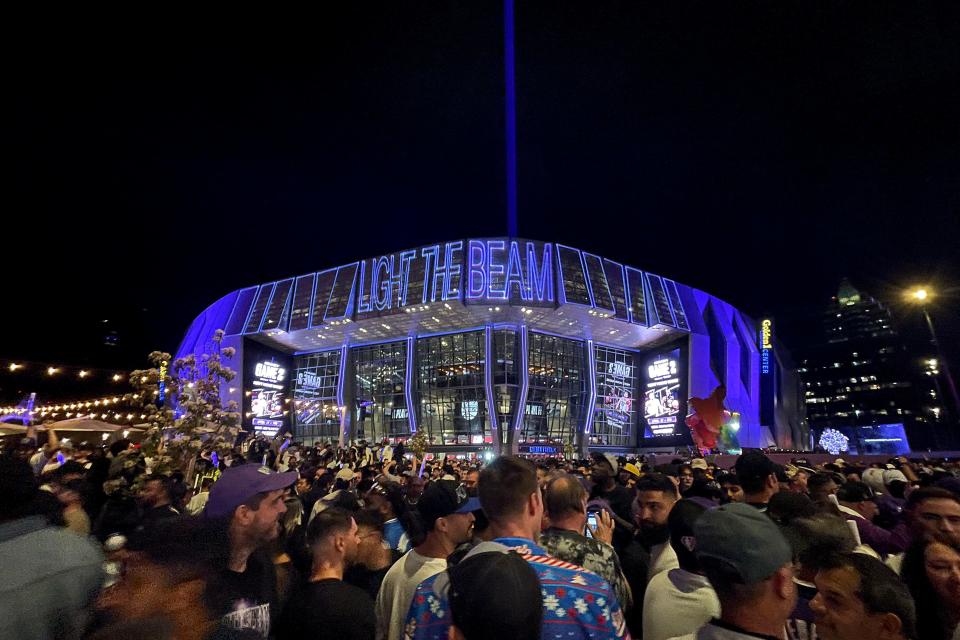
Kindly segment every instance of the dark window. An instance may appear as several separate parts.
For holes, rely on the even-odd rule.
[[[348,307],[351,300],[358,267],[357,263],[338,269],[336,279],[324,319],[332,318],[333,319],[344,317],[347,313]]]
[[[557,245],[563,281],[563,286],[567,302],[590,306],[591,302],[584,273],[580,254],[578,250]]]
[[[419,429],[425,429],[432,444],[441,445],[475,445],[491,442],[484,382],[485,368],[485,331],[435,336],[418,339],[416,348],[418,389]]]
[[[309,324],[309,315],[315,278],[315,274],[297,277],[294,292],[292,308],[290,317],[289,330],[292,332],[308,328]]]
[[[583,376],[587,373],[585,348],[583,342],[535,333],[529,333],[528,364],[529,386],[525,406],[519,409],[525,412],[519,442],[573,442],[586,405],[587,383]]]
[[[645,275],[652,295],[653,308],[660,324],[670,326],[676,326],[672,313],[667,295],[662,279],[658,276],[648,273]]]
[[[259,292],[251,313],[244,329],[244,333],[255,333],[259,331],[260,324],[270,299],[275,283],[262,285]]]
[[[337,350],[314,353],[300,356],[295,359],[294,386],[294,427],[297,438],[308,444],[318,441],[336,440],[339,436],[340,418],[337,395],[339,381],[341,352]]]
[[[636,442],[635,438],[637,418],[636,388],[637,386],[635,353],[604,346],[595,346],[596,381],[597,395],[590,440],[591,445],[635,446]]]
[[[493,349],[495,353],[495,358],[492,383],[493,381],[498,424],[503,435],[513,428],[519,389],[520,363],[519,342],[516,331],[508,330],[498,330],[493,332]]]
[[[629,292],[629,297],[632,315],[631,321],[636,324],[645,326],[649,326],[646,312],[647,306],[646,301],[645,288],[643,282],[643,272],[626,266],[626,275]]]
[[[258,287],[251,287],[241,291],[238,296],[230,318],[226,326],[225,331],[226,335],[236,335],[242,332],[258,290]]]
[[[317,274],[312,317],[311,326],[317,326],[322,325],[337,271],[336,269],[331,269]]]
[[[407,341],[389,343],[357,347],[351,350],[354,368],[354,390],[355,406],[351,408],[355,417],[353,433],[353,438],[379,442],[385,437],[395,441],[403,440],[410,436],[410,424],[405,392]]]
[[[293,283],[293,279],[289,279],[277,283],[275,290],[266,315],[262,324],[262,330],[267,331],[278,328],[283,329],[284,322],[285,318],[288,314],[288,307],[289,297]]]

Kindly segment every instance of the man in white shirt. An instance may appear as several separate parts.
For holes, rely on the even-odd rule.
[[[713,618],[720,617],[720,604],[716,594],[702,570],[695,554],[696,540],[693,528],[696,521],[708,508],[697,499],[683,499],[675,504],[669,515],[670,543],[678,559],[679,567],[658,573],[651,578],[644,597],[643,608],[643,640],[662,640],[694,632]]]
[[[421,582],[447,569],[447,558],[460,544],[471,541],[474,519],[472,511],[480,509],[479,499],[468,497],[463,489],[458,490],[457,484],[447,481],[440,481],[429,484],[418,501],[418,511],[426,531],[426,538],[423,543],[408,552],[390,568],[383,580],[376,602],[377,640],[402,640],[407,615],[414,593]]]

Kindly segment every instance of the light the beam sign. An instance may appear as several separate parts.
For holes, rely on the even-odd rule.
[[[389,315],[420,306],[451,301],[462,301],[467,304],[498,302],[535,306],[554,306],[555,298],[553,244],[524,240],[494,239],[480,240],[472,239],[433,245],[364,260],[360,264],[357,278],[355,319]]]

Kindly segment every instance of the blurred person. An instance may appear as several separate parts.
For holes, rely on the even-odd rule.
[[[491,523],[495,542],[521,555],[535,571],[540,579],[543,611],[542,638],[562,637],[568,640],[598,640],[629,637],[615,593],[606,581],[584,569],[549,556],[535,541],[543,518],[543,503],[533,463],[515,456],[501,456],[482,469],[480,481],[480,501]],[[449,593],[437,575],[418,585],[406,618],[407,637],[417,640],[446,640],[451,637],[449,609]]]
[[[98,546],[89,539],[56,526],[51,526],[43,512],[36,478],[29,464],[21,458],[0,455],[0,557],[3,561],[0,565],[0,638],[14,638],[26,640],[45,640],[51,638],[80,639],[90,620],[90,608],[104,581],[103,556]]]
[[[692,487],[694,480],[694,475],[693,470],[690,465],[683,464],[679,467],[678,472],[679,486],[678,488],[682,496]]]
[[[204,478],[201,482],[200,491],[190,499],[186,506],[186,512],[190,515],[195,516],[200,514],[203,510],[209,498],[209,492],[213,482],[213,478]]]
[[[469,555],[449,570],[449,601],[451,617],[449,640],[534,640],[540,638],[543,616],[540,581],[537,574],[521,555],[511,552],[483,552]]]
[[[918,541],[907,551],[903,564],[902,578],[913,596],[916,606],[918,636],[920,640],[948,640],[960,638],[960,545],[943,543],[935,538],[929,537]]]
[[[685,640],[754,640],[758,638],[782,638],[786,620],[794,609],[797,597],[790,547],[774,523],[755,507],[742,503],[731,503],[704,512],[694,523],[693,531],[696,539],[696,557],[714,589],[720,604],[721,616],[704,625],[698,632],[679,637]]]
[[[807,482],[809,495],[814,502],[823,502],[829,500],[828,496],[836,494],[840,486],[836,481],[832,474],[821,472],[810,477]]]
[[[258,637],[252,630],[238,631],[225,627],[209,605],[209,593],[215,590],[217,577],[227,559],[229,548],[223,542],[226,533],[223,522],[199,518],[176,518],[162,521],[131,543],[125,558],[123,579],[104,593],[97,604],[106,617],[106,623],[88,640],[120,640],[133,637],[160,638],[167,640],[238,640]]]
[[[797,467],[796,472],[792,478],[790,484],[790,491],[802,494],[808,494],[808,480],[814,474],[810,470],[801,467]]]
[[[408,471],[405,476],[404,487],[405,499],[409,507],[416,507],[420,498],[423,493],[425,485],[425,480],[413,471]]]
[[[288,488],[295,484],[297,472],[276,473],[266,467],[255,464],[241,464],[227,469],[213,486],[203,513],[204,517],[224,520],[228,530],[229,556],[226,568],[218,575],[218,588],[214,596],[213,611],[223,617],[223,625],[234,630],[253,629],[263,638],[269,638],[272,623],[279,611],[276,575],[272,559],[268,554],[268,547],[279,535],[281,526],[280,521],[287,509],[284,499]]]
[[[158,521],[169,518],[178,517],[180,513],[172,506],[171,485],[171,480],[162,476],[148,476],[144,482],[139,497],[142,509],[141,516],[141,526],[146,527],[152,526]]]
[[[636,483],[643,475],[637,465],[632,463],[627,463],[624,467],[624,471],[627,473],[626,478],[623,483],[629,490],[634,491]]]
[[[591,539],[583,534],[588,530],[587,491],[575,477],[564,474],[549,481],[544,496],[544,510],[549,519],[550,527],[540,533],[540,544],[549,555],[592,571],[608,582],[616,591],[622,610],[627,611],[633,604],[630,587],[621,569],[618,555],[612,546],[614,523],[609,513],[605,511],[596,512],[597,525],[589,529]]]
[[[468,496],[473,497],[478,497],[479,493],[479,489],[478,485],[480,472],[478,469],[471,469],[465,474],[464,486],[467,491]]]
[[[356,559],[359,545],[358,527],[350,512],[334,507],[317,514],[307,527],[307,542],[312,553],[312,567],[307,583],[297,590],[286,607],[278,623],[276,634],[277,640],[300,640],[310,634],[321,633],[325,636],[347,640],[374,640],[376,627],[373,602],[366,591],[343,581],[345,569]]]
[[[818,507],[806,495],[789,491],[782,491],[772,496],[768,505],[767,515],[778,525],[787,526],[795,519],[801,517],[810,517],[818,513]]]
[[[762,511],[766,511],[770,498],[780,490],[778,476],[779,466],[762,453],[758,451],[748,451],[740,456],[737,460],[734,467],[744,493],[744,503],[752,506]]]
[[[631,541],[633,531],[632,510],[633,494],[626,487],[619,485],[616,481],[619,466],[615,457],[609,454],[594,453],[590,470],[590,478],[594,484],[590,497],[591,501],[597,499],[602,500],[609,506],[617,526],[614,530],[614,547],[620,549]]]
[[[384,519],[383,536],[390,548],[405,553],[410,548],[410,539],[405,524],[409,508],[404,500],[403,491],[399,485],[385,481],[381,483],[375,483],[365,496],[366,505],[377,509],[382,515]]]
[[[90,520],[82,505],[82,497],[85,486],[84,480],[79,479],[73,479],[60,486],[56,494],[58,499],[63,506],[63,516],[67,529],[75,533],[85,536],[90,535],[91,525]]]
[[[906,587],[890,569],[877,559],[856,552],[825,557],[815,579],[817,594],[810,603],[814,616],[818,637],[824,640],[906,640],[915,638],[916,615],[913,599]]]
[[[905,521],[894,530],[895,533],[907,536],[909,540],[908,547],[918,540],[927,537],[941,540],[952,545],[960,544],[960,496],[938,487],[925,487],[911,492],[904,508]],[[886,562],[895,572],[900,573],[904,557],[903,553],[890,555]]]
[[[707,509],[702,501],[691,499],[682,499],[675,504],[668,517],[670,543],[678,558],[679,567],[658,573],[651,578],[644,595],[642,624],[644,640],[663,640],[695,632],[712,619],[720,616],[720,603],[696,556],[697,541],[694,529],[695,523]]]
[[[353,515],[358,527],[359,545],[355,563],[347,569],[343,580],[365,590],[372,600],[376,600],[383,581],[390,567],[404,555],[385,544],[383,536],[383,516],[377,509],[367,507]]]
[[[471,540],[474,520],[473,512],[480,507],[479,499],[468,497],[465,490],[454,482],[440,480],[430,484],[418,501],[418,513],[426,534],[424,541],[409,551],[387,571],[376,601],[377,625],[377,639],[382,640],[399,640],[403,637],[409,609],[415,592],[421,582],[446,570],[448,558],[458,546]]]
[[[839,509],[846,519],[855,523],[862,543],[868,546],[880,555],[884,556],[903,552],[909,544],[909,537],[905,534],[905,530],[889,531],[874,524],[874,520],[879,514],[879,508],[876,503],[874,493],[867,484],[860,482],[849,482],[839,488],[836,496],[839,503]]]
[[[721,503],[724,504],[732,502],[744,502],[744,493],[739,480],[735,474],[727,472],[719,474],[717,481],[720,486],[722,494]]]
[[[849,528],[841,516],[823,513],[819,513],[808,517],[798,517],[793,519],[781,530],[793,549],[796,574],[794,581],[797,585],[798,599],[796,606],[786,623],[786,635],[788,640],[817,640],[818,636],[813,612],[809,605],[817,593],[815,582],[816,575],[823,567],[823,560],[832,556],[854,551],[855,541]]]

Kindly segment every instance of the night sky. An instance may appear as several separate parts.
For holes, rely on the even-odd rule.
[[[3,227],[6,288],[1,357],[100,366],[137,366],[154,347],[173,351],[189,323],[206,305],[232,289],[430,242],[506,234],[502,6],[495,2],[323,5],[323,15],[236,25],[173,15],[116,26],[116,18],[89,14],[12,25],[6,77],[8,185]],[[789,347],[816,338],[820,314],[842,278],[893,302],[899,288],[923,281],[948,291],[933,309],[944,344],[960,345],[960,123],[960,4],[947,2],[592,3],[520,2],[516,14],[520,236],[571,244],[704,289],[754,315],[773,314]],[[920,331],[916,315],[895,305],[904,331]],[[104,347],[102,336],[116,329],[118,346]]]

